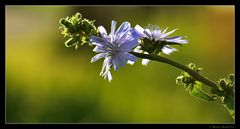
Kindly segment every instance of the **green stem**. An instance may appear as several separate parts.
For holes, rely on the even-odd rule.
[[[165,58],[161,56],[148,54],[137,53],[135,52],[129,52],[132,54],[140,58],[148,59],[157,61],[172,65],[173,66],[178,68],[188,73],[197,80],[213,88],[219,89],[218,88],[217,84],[210,80],[202,76],[197,72],[183,65],[169,59]]]

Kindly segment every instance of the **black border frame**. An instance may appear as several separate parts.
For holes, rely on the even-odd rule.
[[[140,2],[133,0],[126,0],[116,1],[110,0],[94,1],[96,2],[90,1],[82,1],[78,0],[72,1],[73,0],[61,1],[56,2],[48,0],[35,1],[21,0],[22,1],[16,0],[0,0],[0,16],[2,17],[1,24],[1,32],[3,33],[1,38],[2,42],[0,48],[2,49],[1,58],[4,63],[2,63],[1,82],[3,83],[0,88],[1,100],[0,108],[1,112],[1,118],[0,122],[1,122],[0,128],[4,127],[5,128],[32,128],[36,129],[49,127],[50,128],[65,128],[80,127],[87,128],[85,127],[92,128],[96,127],[107,128],[128,128],[126,127],[133,128],[133,127],[140,128],[149,128],[149,126],[158,127],[167,127],[171,126],[177,128],[182,128],[182,127],[186,128],[186,126],[192,128],[196,127],[203,128],[203,127],[210,128],[237,128],[239,123],[239,111],[239,103],[236,98],[238,98],[240,89],[238,81],[239,81],[237,72],[239,71],[236,64],[238,63],[237,58],[238,52],[236,48],[238,48],[239,37],[237,33],[239,27],[238,23],[240,23],[237,17],[239,14],[239,2],[232,0],[219,0],[215,1],[211,0],[201,1],[203,0],[189,2],[188,0],[174,1],[148,1],[150,0]],[[6,54],[5,43],[6,45],[5,32],[6,30],[4,29],[6,24],[5,21],[5,6],[8,5],[115,5],[113,4],[122,5],[178,5],[235,5],[235,76],[236,84],[235,90],[235,123],[233,124],[12,124],[6,123],[5,116],[5,94],[6,80],[5,76],[6,70],[6,59],[5,52]],[[119,3],[113,3],[117,1]]]

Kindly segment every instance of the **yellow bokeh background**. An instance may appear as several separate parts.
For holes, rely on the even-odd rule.
[[[185,65],[192,62],[203,68],[202,74],[212,80],[216,81],[220,78],[224,78],[229,74],[234,72],[234,6],[18,6],[8,5],[6,8],[6,122],[11,123],[234,123],[231,117],[219,103],[202,101],[191,96],[185,91],[184,87],[179,86],[175,83],[175,79],[181,72],[180,70],[168,65],[162,63],[151,61],[148,66],[141,66],[141,58],[133,66],[129,65],[120,68],[119,71],[112,71],[113,79],[111,83],[99,76],[102,66],[103,59],[94,63],[90,63],[91,58],[95,55],[90,47],[86,45],[77,50],[73,48],[66,48],[63,41],[68,40],[62,36],[59,29],[59,19],[80,12],[85,17],[91,20],[94,19],[97,26],[103,25],[109,33],[111,20],[117,20],[118,26],[124,21],[129,21],[132,27],[138,24],[144,27],[150,24],[156,24],[163,28],[169,27],[169,31],[175,28],[179,28],[173,35],[187,36],[189,43],[182,47],[173,46],[179,50],[169,55],[162,55]]]

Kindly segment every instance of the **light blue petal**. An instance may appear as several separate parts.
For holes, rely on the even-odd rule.
[[[118,44],[120,42],[127,37],[128,33],[130,30],[131,29],[130,24],[129,22],[123,22],[116,32],[115,35],[115,40]]]
[[[112,76],[110,72],[110,68],[111,66],[110,62],[107,62],[107,64],[105,70],[105,72],[101,75],[105,78],[104,79],[108,78],[109,82],[112,80]]]
[[[119,35],[120,33],[124,33],[128,31],[129,31],[130,27],[130,23],[128,22],[123,22],[120,26],[116,32],[116,35]]]
[[[103,38],[95,36],[91,36],[90,38],[90,42],[94,45],[98,45],[105,46],[106,44],[105,40]]]
[[[124,34],[116,40],[118,46],[119,46],[123,43],[127,41],[128,38],[130,38],[130,34],[128,33],[126,33]]]
[[[171,31],[161,35],[161,38],[165,38],[169,35],[176,31],[177,29],[177,28]]]
[[[126,40],[130,38],[131,34],[130,36],[130,32],[125,32],[127,33],[122,33],[120,37],[118,34],[116,41],[116,42],[119,47],[122,43],[126,42]]]
[[[118,70],[119,66],[118,68],[118,61],[116,60],[119,60],[117,56],[116,56],[112,58],[112,63],[115,71]]]
[[[113,46],[114,44],[112,42],[112,38],[111,37],[113,36],[109,35],[111,36],[105,36],[107,37],[103,38],[106,43],[108,43],[108,45]]]
[[[129,42],[135,40],[135,41],[133,42],[138,44],[138,38],[140,37],[139,33],[136,33],[138,32],[134,29],[130,29],[130,31],[129,32],[124,34],[119,40],[118,42],[118,46],[122,46],[120,45],[127,43],[125,42]]]
[[[105,28],[103,26],[99,26],[98,29],[102,37],[105,38],[107,36],[107,32]]]
[[[107,53],[101,53],[96,55],[91,59],[91,63],[92,63],[102,58],[106,57]]]
[[[133,65],[135,62],[129,60],[128,59],[127,64]]]
[[[110,40],[110,44],[111,43],[115,45],[116,45],[115,42],[113,42],[115,38],[115,33],[114,35],[116,28],[116,26],[117,22],[113,20],[112,19],[111,27],[111,31],[109,35]]]
[[[154,41],[158,41],[161,37],[161,31],[159,30],[154,30],[152,33],[152,37],[156,40]]]
[[[181,38],[181,36],[172,36],[174,37],[163,38],[166,39],[170,39],[168,40],[173,39]]]
[[[111,48],[113,48],[113,44],[109,43],[105,38],[103,38],[95,36],[91,36],[90,39],[90,43],[91,41],[93,45],[103,46]]]
[[[142,59],[142,65],[146,66],[150,61],[149,59]]]
[[[106,53],[108,51],[106,50],[107,48],[103,46],[97,46],[92,50],[95,52],[100,52],[98,53],[102,52],[100,53]]]
[[[119,51],[123,51],[130,52],[131,51],[133,47],[137,46],[139,43],[137,38],[130,40],[123,43],[119,46]]]
[[[152,40],[152,38],[151,31],[149,29],[145,29],[143,32],[148,38]]]
[[[108,79],[110,83],[111,79],[112,81],[112,76],[110,72],[110,69],[112,64],[111,63],[111,58],[113,57],[110,56],[108,57],[106,57],[104,61],[105,65],[104,63],[104,67],[101,72],[100,75],[104,77],[105,80],[107,76]],[[103,73],[104,68],[105,70]]]
[[[107,76],[110,83],[112,79],[112,76],[109,70],[107,72]]]
[[[119,65],[120,64],[121,66],[125,66],[127,61],[126,56],[125,58],[125,53],[123,52],[119,52],[116,56],[116,58],[115,58]]]
[[[162,49],[162,52],[166,54],[169,54],[175,51],[177,51],[177,49],[169,47],[167,44],[166,47],[165,45]]]
[[[179,43],[184,44],[188,43],[188,40],[182,39],[181,38],[183,37],[179,36],[176,36],[172,37],[163,39],[165,40],[165,41]]]
[[[138,58],[135,56],[129,53],[125,53],[127,58],[127,60],[129,60],[135,62],[136,62]]]
[[[133,28],[136,30],[136,31],[140,36],[141,37],[143,38],[147,36],[143,33],[144,30],[141,26],[137,25]]]
[[[140,38],[141,36],[140,32],[139,34],[137,30],[132,28],[130,31],[132,37],[136,38]]]
[[[108,57],[105,57],[103,64],[102,69],[100,73],[100,76],[102,76],[106,75],[106,71],[109,69],[111,58],[111,56],[106,56]]]
[[[116,28],[116,26],[117,22],[113,20],[112,19],[111,27],[111,31],[110,35],[114,35]]]

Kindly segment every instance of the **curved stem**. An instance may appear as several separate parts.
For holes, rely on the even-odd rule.
[[[183,65],[169,59],[165,58],[161,56],[148,54],[137,53],[135,52],[129,52],[132,54],[140,58],[148,59],[153,60],[160,62],[162,62],[168,64],[169,64],[182,70],[188,73],[197,80],[213,88],[218,88],[217,84],[210,80],[202,76],[197,72]]]

